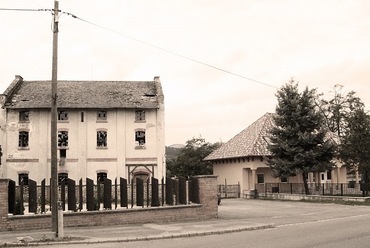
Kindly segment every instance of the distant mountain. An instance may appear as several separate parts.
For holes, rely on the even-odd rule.
[[[180,149],[186,146],[183,144],[174,144],[167,147],[176,148],[180,148]]]
[[[184,146],[185,148],[185,145],[178,144],[174,144],[174,145],[167,146],[165,147],[166,155],[166,159],[168,160],[177,158],[178,155],[180,151]]]

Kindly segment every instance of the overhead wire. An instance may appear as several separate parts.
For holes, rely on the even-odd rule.
[[[202,65],[234,76],[250,81],[270,87],[278,89],[278,87],[249,77],[244,76],[244,75],[227,70],[220,67],[216,66],[210,64],[184,55],[170,50],[153,44],[136,38],[131,36],[114,30],[95,23],[79,17],[71,13],[58,10],[62,14],[66,14],[72,17],[88,24],[105,30],[127,38],[145,45],[162,51],[182,58]],[[24,9],[0,8],[0,10],[15,11],[48,11],[53,12],[53,9]]]

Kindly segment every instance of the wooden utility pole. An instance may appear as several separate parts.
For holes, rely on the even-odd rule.
[[[53,46],[52,69],[52,76],[51,109],[51,186],[51,209],[52,227],[52,231],[56,233],[56,237],[58,237],[58,200],[59,196],[58,191],[58,181],[57,148],[57,114],[58,116],[57,107],[57,73],[58,51],[58,36],[59,2],[54,0],[54,9],[53,32]]]

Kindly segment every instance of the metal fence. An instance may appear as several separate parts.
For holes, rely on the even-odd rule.
[[[308,183],[309,191],[310,194],[315,195],[340,196],[363,196],[363,190],[366,190],[368,187],[363,184],[351,182],[347,183],[324,183],[320,184],[316,183]],[[305,189],[303,183],[265,183],[263,184],[256,184],[255,187],[258,193],[274,193],[297,194],[305,194]]]
[[[240,198],[240,192],[241,192],[240,188],[240,184],[238,183],[239,184],[230,185],[224,184],[218,185],[218,193],[219,197],[224,199],[225,198]]]

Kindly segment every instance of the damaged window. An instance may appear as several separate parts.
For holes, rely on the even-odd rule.
[[[19,121],[22,122],[28,122],[29,120],[29,111],[20,111],[19,114]]]
[[[19,134],[19,147],[21,148],[25,148],[29,146],[29,132],[27,131],[20,131]]]
[[[106,121],[107,119],[107,111],[98,111],[97,114],[97,120],[100,121]]]
[[[107,173],[105,172],[100,172],[98,173],[97,174],[97,182],[100,183],[104,183],[104,179],[107,179]]]
[[[28,185],[29,177],[27,173],[19,173],[18,176],[19,181],[19,185]]]
[[[64,182],[66,186],[68,183],[67,184],[68,180],[68,173],[58,173],[58,185],[61,185],[63,181]]]
[[[145,111],[143,110],[136,110],[135,113],[135,121],[145,121]]]
[[[58,121],[68,121],[68,113],[67,111],[61,110],[62,111],[58,111]]]
[[[136,146],[145,146],[146,141],[145,140],[145,131],[143,130],[139,130],[135,132],[135,140]]]
[[[97,131],[97,147],[107,147],[107,131],[103,131],[99,130],[101,131]]]
[[[68,131],[58,131],[58,147],[68,147]]]

